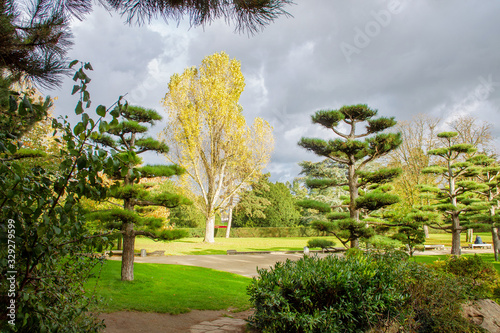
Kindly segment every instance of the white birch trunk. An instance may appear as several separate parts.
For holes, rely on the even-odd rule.
[[[233,209],[232,207],[229,207],[229,212],[227,225],[226,234],[225,238],[230,238],[230,233],[232,221]]]
[[[204,242],[210,243],[214,243],[215,242],[214,237],[215,217],[215,215],[213,215],[206,219],[206,226]]]

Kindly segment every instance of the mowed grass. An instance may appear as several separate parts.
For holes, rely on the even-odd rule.
[[[204,243],[202,238],[185,238],[169,242],[155,241],[148,238],[137,237],[135,243],[135,250],[145,249],[149,252],[160,250],[165,251],[165,255],[195,255],[218,254],[226,254],[228,250],[245,251],[295,251],[302,250],[309,240],[313,238],[323,238],[333,241],[339,248],[343,245],[334,237],[293,237],[271,238],[215,238],[215,243]],[[451,248],[451,234],[446,234],[430,234],[430,238],[427,239],[425,244],[441,244]],[[475,233],[473,237],[480,236],[485,243],[491,243],[492,239],[491,233]],[[462,232],[461,239],[462,246],[466,246],[466,234]]]
[[[236,311],[241,311],[250,308],[249,297],[246,293],[246,288],[251,283],[251,278],[205,268],[189,266],[139,263],[134,263],[134,281],[121,281],[120,275],[121,269],[121,261],[106,261],[102,269],[97,287],[95,277],[90,279],[86,285],[86,290],[93,291],[96,287],[96,295],[103,298],[103,302],[99,310],[104,312],[125,311],[136,311],[166,313],[176,314],[188,312],[192,310],[215,310],[230,309]]]
[[[452,243],[452,238],[451,234],[446,233],[440,234],[433,234],[431,233],[425,243],[426,244],[432,245],[436,244],[440,244],[451,247]],[[492,244],[492,237],[491,232],[487,233],[474,233],[473,240],[478,236],[482,238],[482,242]],[[461,232],[461,246],[465,246],[468,244],[474,242],[466,242],[466,232]]]
[[[437,260],[444,260],[450,255],[417,255],[413,257],[412,261],[413,260],[420,263],[431,263]],[[470,257],[476,255],[480,256],[485,262],[491,263],[496,270],[500,273],[500,262],[495,262],[494,259],[494,254],[492,253],[481,253],[477,254],[464,254],[461,256],[466,257]]]
[[[185,238],[169,242],[154,241],[148,238],[137,237],[135,243],[135,250],[145,249],[149,252],[158,250],[165,251],[165,255],[195,255],[218,254],[226,254],[228,250],[245,251],[295,251],[302,250],[309,240],[316,237],[305,237],[261,238],[216,238],[214,243],[204,243],[202,238]],[[339,241],[332,237],[321,237],[330,240],[341,246]]]

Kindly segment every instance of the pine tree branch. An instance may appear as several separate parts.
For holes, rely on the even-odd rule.
[[[78,242],[82,242],[80,241],[85,240],[96,238],[105,236],[116,232],[118,233],[122,233],[123,232],[113,230],[106,233],[95,235],[90,236],[72,240],[70,241],[64,242],[57,245],[58,248],[66,245]]]
[[[343,164],[349,164],[349,161],[347,159],[337,158],[339,157],[325,156],[328,158],[336,162]]]
[[[349,137],[349,136],[338,131],[336,129],[332,127],[333,128],[331,128],[334,133],[343,138],[348,139]]]
[[[134,231],[135,236],[146,236],[150,238],[156,239],[160,238],[158,236],[150,232],[146,231],[142,231],[138,230],[140,231]]]

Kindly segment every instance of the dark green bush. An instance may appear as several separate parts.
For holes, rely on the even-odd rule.
[[[472,296],[471,284],[463,284],[454,276],[408,260],[406,254],[399,252],[381,254],[373,253],[365,254],[359,251],[351,251],[344,257],[330,256],[326,258],[306,257],[297,261],[290,261],[279,263],[271,270],[259,270],[259,279],[255,278],[248,289],[251,299],[256,310],[251,319],[252,325],[263,332],[302,332],[306,333],[341,332],[376,332],[385,331],[389,328],[399,332],[483,332],[483,330],[461,317],[459,304]]]
[[[348,258],[330,256],[326,258],[306,257],[295,262],[278,263],[272,270],[259,270],[260,278],[254,279],[248,290],[256,310],[250,321],[255,327],[265,332],[364,332],[375,324],[398,315],[398,311],[406,301],[400,281],[404,280],[405,272],[400,263],[407,263],[397,256],[387,257],[383,260],[376,260],[374,256],[359,255]]]
[[[318,239],[312,239],[308,241],[307,246],[310,248],[320,248],[324,250],[325,249],[333,247],[335,244],[334,242],[326,239],[322,239],[316,238]]]

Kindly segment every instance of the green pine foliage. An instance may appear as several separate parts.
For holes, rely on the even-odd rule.
[[[166,178],[182,174],[185,170],[177,165],[142,165],[143,161],[140,155],[149,151],[160,154],[168,152],[168,147],[159,141],[147,136],[148,128],[163,118],[156,111],[126,104],[120,104],[110,112],[116,120],[100,128],[102,132],[92,137],[95,143],[112,150],[115,160],[113,171],[108,174],[114,181],[108,192],[110,197],[121,200],[123,204],[121,208],[91,213],[89,217],[103,222],[104,226],[123,238],[122,280],[133,280],[133,271],[134,241],[136,236],[140,235],[159,240],[170,240],[187,236],[183,232],[167,228],[167,218],[147,216],[143,213],[148,211],[147,207],[160,207],[173,208],[186,204],[191,204],[190,200],[180,195],[173,193],[157,184],[145,183],[145,180],[151,179]]]
[[[473,184],[468,186],[469,188],[476,187],[473,191],[483,202],[487,209],[478,212],[474,212],[468,216],[470,221],[476,224],[483,225],[488,225],[491,229],[493,245],[493,249],[495,254],[495,260],[499,262],[500,250],[500,237],[498,231],[500,227],[500,213],[497,208],[499,207],[500,191],[499,181],[500,179],[500,166],[495,158],[482,154],[470,158],[466,161],[472,164],[469,168],[470,172],[465,175],[473,178],[473,181],[468,181]]]
[[[385,217],[395,225],[395,231],[391,237],[399,241],[404,245],[410,256],[413,256],[414,252],[424,244],[426,240],[423,225],[429,225],[433,223],[438,223],[439,215],[435,213],[431,212],[414,209],[413,211],[399,210],[388,212]]]
[[[478,174],[478,169],[470,160],[466,160],[467,156],[475,153],[477,149],[472,144],[456,144],[454,141],[459,134],[455,132],[442,132],[437,135],[442,141],[442,147],[428,151],[428,155],[439,157],[440,164],[433,165],[422,170],[422,172],[436,175],[442,177],[443,183],[438,186],[425,185],[420,187],[421,192],[428,194],[427,198],[434,201],[428,205],[421,208],[430,211],[436,211],[442,213],[445,218],[438,220],[442,223],[434,223],[434,227],[444,230],[452,234],[452,246],[451,253],[454,255],[460,255],[460,233],[470,227],[470,221],[466,215],[471,212],[476,212],[484,210],[489,207],[476,198],[476,193],[482,191],[486,191],[489,187],[474,180],[473,177]]]
[[[298,144],[302,147],[346,167],[347,173],[347,180],[312,175],[305,183],[311,188],[341,187],[349,191],[349,198],[339,205],[334,205],[328,210],[322,205],[317,205],[319,211],[326,214],[334,209],[348,209],[350,214],[348,219],[344,218],[331,220],[332,226],[326,229],[326,220],[321,218],[313,224],[339,237],[346,237],[340,241],[345,245],[349,241],[351,247],[357,247],[359,238],[368,238],[374,233],[367,225],[368,220],[363,222],[370,213],[398,202],[397,196],[390,194],[391,186],[380,186],[389,182],[401,173],[401,169],[380,169],[376,171],[367,171],[366,168],[370,163],[397,148],[401,143],[401,137],[399,133],[381,133],[387,129],[393,127],[396,123],[395,119],[386,117],[374,118],[379,111],[370,108],[366,105],[358,105],[344,106],[337,110],[325,110],[317,111],[312,117],[313,122],[333,131],[335,135],[341,137],[331,140],[326,140],[314,138],[302,138]],[[307,210],[315,206],[310,200],[302,200],[298,204]],[[346,133],[340,132],[338,128],[342,121],[349,129]],[[361,133],[355,132],[359,123],[365,123],[365,131]]]
[[[67,12],[82,13],[83,6],[69,1],[62,5],[57,5],[49,1],[36,0],[29,2],[3,0],[0,4],[0,29],[2,33],[0,39],[0,70],[2,77],[9,77],[16,81],[26,79],[41,86],[52,88],[60,84],[63,76],[68,73],[66,54],[72,44],[69,26],[70,22],[70,16]]]

